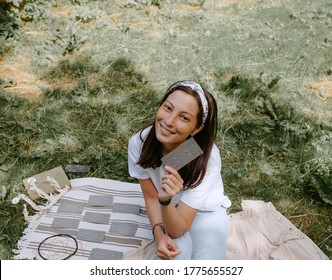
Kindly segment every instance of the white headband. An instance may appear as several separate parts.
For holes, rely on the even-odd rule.
[[[190,81],[181,81],[183,82],[178,82],[171,86],[167,92],[174,90],[174,88],[181,86],[189,87],[190,88],[197,93],[200,99],[202,105],[203,111],[202,121],[204,124],[206,120],[208,115],[208,103],[203,90],[201,86],[198,84],[194,82]]]

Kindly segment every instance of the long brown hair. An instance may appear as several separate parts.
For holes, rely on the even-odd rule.
[[[207,165],[213,145],[214,144],[217,131],[217,105],[213,96],[203,88],[208,104],[208,115],[204,125],[203,129],[193,136],[203,151],[203,154],[178,171],[184,181],[184,189],[193,188],[199,185],[205,176]],[[161,166],[161,159],[163,155],[162,144],[158,139],[157,141],[155,130],[155,119],[150,131],[145,140],[142,137],[142,129],[140,136],[142,141],[144,141],[141,154],[137,164],[144,168],[156,168]],[[203,108],[198,94],[192,88],[185,86],[175,86],[171,85],[162,100],[158,108],[164,103],[168,96],[176,90],[181,90],[194,97],[199,105],[197,128],[202,125]],[[145,127],[152,126],[151,125]]]

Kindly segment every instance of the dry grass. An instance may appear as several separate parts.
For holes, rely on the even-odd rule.
[[[332,82],[331,77],[323,77],[325,78],[321,78],[321,80],[315,83],[309,84],[308,86],[309,90],[313,92],[315,94],[320,98],[324,99],[332,98]]]

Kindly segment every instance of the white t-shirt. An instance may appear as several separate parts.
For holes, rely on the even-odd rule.
[[[221,207],[221,206],[226,208],[230,207],[231,203],[228,197],[224,195],[224,188],[221,175],[221,158],[217,147],[214,143],[210,156],[205,176],[200,184],[195,188],[186,190],[178,194],[173,198],[173,202],[176,204],[181,201],[191,207],[203,211],[213,211]],[[150,178],[158,191],[160,190],[162,177],[167,174],[163,165],[157,168],[143,168],[137,164],[142,149],[143,143],[140,136],[141,132],[138,132],[130,138],[128,146],[128,167],[130,176],[139,179],[146,179]],[[145,140],[151,128],[150,126],[142,132],[142,139]]]

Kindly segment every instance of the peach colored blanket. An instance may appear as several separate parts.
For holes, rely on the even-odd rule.
[[[312,240],[297,228],[285,217],[279,212],[275,208],[271,202],[244,200],[241,205],[244,210],[230,215],[228,239],[227,244],[226,259],[231,260],[328,260],[328,258]],[[143,242],[139,248],[125,253],[124,259],[158,259],[156,253],[156,246],[154,240],[149,240]]]

